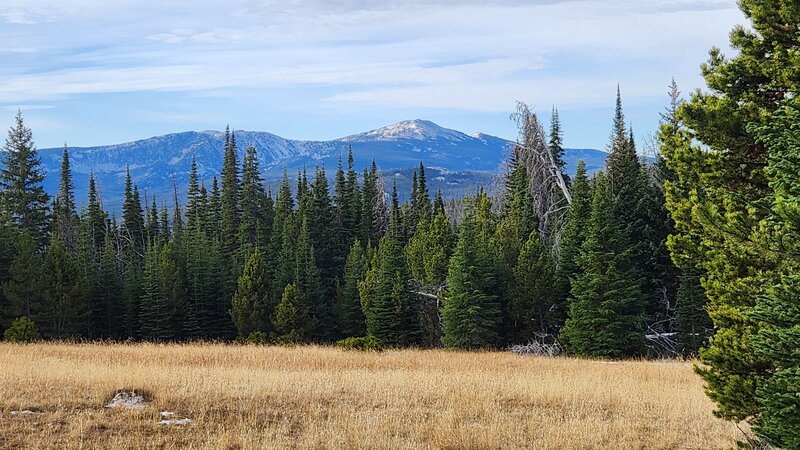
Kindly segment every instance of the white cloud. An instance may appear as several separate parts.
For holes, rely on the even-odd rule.
[[[245,0],[228,8],[207,0],[189,6],[177,0],[108,2],[104,0],[4,0],[0,14],[6,21],[50,21],[54,26],[42,26],[34,32],[9,30],[9,49],[43,49],[41,57],[26,60],[23,52],[0,71],[0,103],[26,102],[86,94],[151,91],[205,92],[219,90],[322,88],[317,100],[343,107],[354,104],[416,108],[448,108],[475,111],[507,110],[515,99],[524,98],[538,104],[592,105],[608,102],[608,87],[622,82],[629,96],[660,96],[671,74],[690,81],[685,90],[696,86],[698,66],[711,45],[724,45],[730,26],[743,21],[732,0],[571,0],[396,0],[392,2],[363,0]],[[26,14],[14,16],[24,5]]]

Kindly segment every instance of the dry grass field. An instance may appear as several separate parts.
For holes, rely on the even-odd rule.
[[[313,346],[295,348],[213,345],[103,345],[43,344],[19,346],[0,343],[0,448],[192,448],[215,449],[286,448],[340,448],[401,449],[405,448],[668,449],[686,448],[713,449],[733,446],[737,428],[712,416],[712,404],[703,394],[702,382],[692,371],[690,362],[629,362],[609,363],[561,358],[547,359],[500,353],[470,353],[408,350],[379,353],[360,353]],[[111,409],[103,407],[120,388],[145,392],[149,403],[140,410]],[[168,410],[194,421],[186,426],[158,425],[160,411]],[[11,415],[12,410],[32,409],[37,415]]]

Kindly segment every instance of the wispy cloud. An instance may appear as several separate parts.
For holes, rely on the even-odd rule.
[[[4,21],[4,63],[0,70],[0,107],[51,102],[56,105],[100,95],[192,94],[209,98],[216,92],[225,92],[231,103],[225,106],[232,115],[258,91],[272,99],[294,98],[299,108],[332,108],[357,115],[365,108],[430,109],[491,113],[510,110],[517,98],[548,106],[553,103],[575,108],[589,108],[607,104],[615,83],[623,83],[630,102],[645,102],[663,94],[663,85],[675,74],[687,90],[700,84],[697,67],[712,45],[724,45],[730,26],[743,20],[734,0],[383,0],[242,0],[221,6],[217,1],[145,0],[4,0],[0,5],[0,20]],[[164,119],[185,122],[197,112],[189,108],[162,113]]]

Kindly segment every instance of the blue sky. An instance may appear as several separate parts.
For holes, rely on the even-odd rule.
[[[673,75],[685,93],[703,86],[699,67],[713,45],[726,49],[730,28],[746,21],[733,0],[346,0],[214,0],[2,0],[0,8],[0,124],[10,126],[17,108],[22,110],[40,148],[68,145],[82,146],[118,143],[176,131],[222,129],[227,122],[237,129],[268,131],[290,138],[324,140],[348,135],[407,119],[422,118],[465,132],[479,131],[512,139],[517,135],[509,116],[518,100],[531,104],[547,120],[552,105],[559,106],[568,147],[604,148],[609,135],[616,85],[621,84],[627,116],[641,140],[654,131],[666,100],[666,87]]]

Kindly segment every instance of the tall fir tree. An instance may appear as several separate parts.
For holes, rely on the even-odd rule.
[[[502,321],[502,313],[498,299],[492,290],[494,279],[493,262],[487,241],[480,236],[481,232],[474,207],[468,207],[459,229],[458,242],[449,266],[447,281],[447,286],[442,313],[442,325],[443,329],[442,344],[450,348],[478,348],[493,347],[499,344],[500,337],[498,332]]]
[[[65,143],[62,155],[62,158],[58,190],[53,205],[53,219],[52,230],[55,237],[62,240],[66,245],[67,249],[74,250],[78,237],[78,217],[75,206],[74,186],[70,167],[68,149]]]
[[[614,209],[614,199],[608,177],[599,173],[594,180],[592,210],[587,238],[578,261],[582,272],[572,281],[572,296],[569,301],[569,315],[560,335],[569,350],[577,355],[594,357],[617,358],[639,356],[645,352],[643,313],[647,301],[641,290],[641,281],[631,255],[632,251]]]
[[[31,129],[25,126],[21,111],[15,117],[15,125],[9,129],[2,153],[2,170],[0,170],[0,185],[3,203],[8,213],[8,219],[20,230],[25,231],[41,246],[45,243],[49,224],[49,197],[44,190],[43,186],[44,176],[41,169],[41,161],[35,148]]]
[[[230,314],[240,337],[245,338],[256,332],[261,332],[268,336],[271,332],[271,319],[275,305],[272,300],[272,292],[270,286],[264,258],[260,250],[256,248],[252,253],[244,267],[242,275],[238,279],[237,287],[231,303]]]
[[[45,308],[42,312],[43,320],[43,328],[47,336],[57,339],[76,338],[85,329],[82,325],[87,313],[85,291],[78,265],[73,254],[68,253],[62,241],[56,239],[51,242],[44,259]]]
[[[366,324],[358,289],[358,283],[365,277],[368,266],[367,252],[361,242],[356,240],[351,247],[345,265],[343,284],[338,294],[335,310],[335,314],[339,338],[364,336],[366,332]]]

